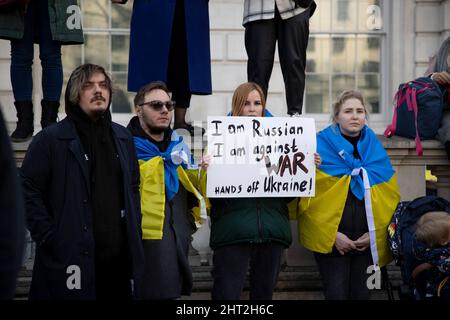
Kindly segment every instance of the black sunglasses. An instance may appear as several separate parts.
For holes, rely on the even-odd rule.
[[[158,100],[152,100],[154,101],[145,102],[138,105],[141,106],[148,105],[156,111],[161,111],[164,105],[166,107],[168,111],[172,111],[174,109],[175,105],[175,101],[165,101],[165,102]]]

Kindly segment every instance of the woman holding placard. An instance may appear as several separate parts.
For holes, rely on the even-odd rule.
[[[299,229],[299,236],[301,244],[314,253],[323,281],[325,298],[333,300],[340,299],[369,299],[368,278],[391,260],[387,242],[387,228],[400,197],[396,178],[387,153],[373,131],[366,125],[367,109],[362,93],[351,90],[342,93],[333,107],[333,124],[317,134],[317,147],[323,161],[320,168],[316,172],[316,196],[300,202]]]
[[[214,250],[213,259],[214,268],[212,272],[214,281],[212,295],[212,300],[236,300],[240,299],[247,273],[249,269],[250,295],[250,300],[270,300],[278,278],[283,250],[290,246],[292,239],[289,220],[288,204],[293,198],[211,198],[211,229],[210,246]],[[232,116],[242,116],[257,117],[268,116],[265,107],[265,98],[262,90],[256,83],[243,83],[235,90],[232,101]],[[209,160],[207,157],[203,163],[204,170],[208,167]],[[320,158],[317,154],[315,158],[316,165],[320,164]]]

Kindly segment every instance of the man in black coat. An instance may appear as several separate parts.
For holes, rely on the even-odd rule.
[[[127,299],[140,297],[137,291],[142,274],[143,256],[139,188],[139,168],[131,135],[125,128],[111,121],[110,106],[112,90],[111,80],[101,66],[86,64],[75,69],[68,82],[65,95],[66,119],[45,129],[35,136],[24,159],[21,173],[23,181],[27,213],[27,225],[37,246],[29,299]]]
[[[24,239],[24,214],[23,199],[14,159],[12,153],[11,146],[1,111],[0,112],[0,209],[0,300],[11,299],[14,297],[14,293],[17,273],[21,265]]]

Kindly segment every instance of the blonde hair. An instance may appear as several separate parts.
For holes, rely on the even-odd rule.
[[[264,115],[265,111],[265,105],[266,103],[264,94],[262,88],[257,84],[252,82],[248,82],[240,85],[235,89],[232,100],[232,116],[240,116],[250,93],[255,90],[259,93],[261,99],[261,103],[263,108],[262,115]]]
[[[450,214],[446,212],[442,211],[433,211],[425,214],[420,218],[416,224],[416,238],[420,241],[425,243],[431,247],[437,246],[447,242],[450,236]]]
[[[337,117],[341,109],[341,108],[346,101],[350,99],[356,99],[360,101],[364,108],[365,114],[366,119],[368,119],[369,114],[366,102],[361,92],[360,91],[352,90],[346,90],[341,93],[337,98],[337,99],[334,103],[333,102],[331,119],[333,124],[337,125]]]

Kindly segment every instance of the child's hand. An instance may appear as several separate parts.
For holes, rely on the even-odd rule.
[[[201,169],[207,171],[207,169],[209,166],[211,162],[211,155],[206,155],[202,157],[201,162]]]
[[[322,162],[320,155],[318,153],[314,153],[314,161],[315,165],[319,168]]]

